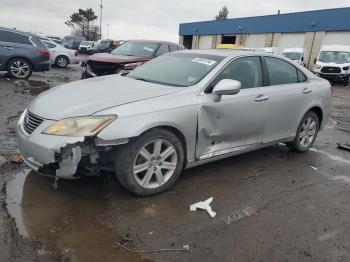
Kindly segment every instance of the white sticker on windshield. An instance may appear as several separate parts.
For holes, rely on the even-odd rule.
[[[146,47],[143,47],[143,49],[148,50],[146,51],[153,52],[154,50],[154,49]]]
[[[211,66],[215,64],[216,62],[216,61],[203,58],[196,57],[198,58],[195,58],[191,61],[194,62],[199,63]]]

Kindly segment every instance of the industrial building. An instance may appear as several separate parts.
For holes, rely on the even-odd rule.
[[[261,16],[210,21],[186,23],[180,24],[179,32],[180,36],[180,43],[189,49],[205,49],[214,48],[219,44],[238,44],[253,48],[269,47],[288,48],[297,47],[304,48],[305,52],[305,63],[307,67],[312,68],[314,61],[323,45],[337,44],[350,45],[350,7],[345,8],[341,8],[311,11]]]

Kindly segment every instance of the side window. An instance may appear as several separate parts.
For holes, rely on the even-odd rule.
[[[51,49],[56,47],[57,46],[49,42],[45,41],[44,42],[47,47],[47,48]]]
[[[164,44],[163,44],[158,51],[158,56],[160,56],[161,55],[169,52],[169,48],[168,45]]]
[[[298,77],[298,72],[299,70],[291,64],[287,62],[277,58],[267,57],[265,57],[266,62],[270,80],[270,85],[280,85],[285,84],[298,83],[299,82]]]
[[[215,85],[224,79],[232,79],[241,82],[241,88],[243,89],[247,88],[262,87],[262,71],[260,58],[255,56],[253,57],[249,57],[239,58],[229,63],[219,74],[213,81],[210,86],[211,90],[207,90],[211,92]]]
[[[29,36],[13,32],[5,30],[0,30],[0,41],[5,42],[21,44],[32,45],[34,45],[30,42],[29,37]]]
[[[177,51],[178,51],[178,47],[175,45],[171,45],[169,46],[170,48],[170,52]]]
[[[307,80],[306,76],[299,70],[297,68],[298,81],[301,82],[306,82]]]

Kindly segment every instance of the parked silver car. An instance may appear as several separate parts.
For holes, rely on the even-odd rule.
[[[315,140],[318,132],[328,121],[332,102],[329,82],[314,75],[304,68],[281,57],[270,54],[247,51],[221,50],[191,50],[166,54],[155,59],[134,70],[128,76],[113,75],[74,82],[50,89],[33,100],[20,118],[17,128],[19,148],[25,162],[32,168],[42,173],[50,174],[59,178],[73,178],[85,175],[97,174],[100,169],[114,169],[122,185],[128,190],[138,195],[149,195],[161,192],[171,187],[178,178],[183,168],[188,168],[219,159],[228,157],[282,142],[286,142],[290,149],[300,152],[306,152]]]

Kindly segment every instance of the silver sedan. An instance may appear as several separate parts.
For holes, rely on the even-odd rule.
[[[283,142],[293,151],[305,152],[312,146],[321,127],[327,123],[332,106],[331,89],[329,82],[314,75],[304,68],[283,57],[250,51],[218,50],[190,50],[163,55],[143,65],[125,76],[113,75],[74,82],[50,89],[32,101],[19,120],[17,130],[19,148],[25,162],[36,171],[59,178],[76,178],[82,175],[99,175],[101,169],[114,170],[121,184],[132,193],[144,196],[158,193],[170,188],[178,178],[182,170],[212,161]]]

